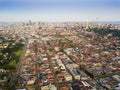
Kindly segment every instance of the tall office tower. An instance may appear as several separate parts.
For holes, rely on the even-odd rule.
[[[89,27],[89,22],[87,20],[85,23],[85,28],[88,29]]]
[[[100,18],[96,17],[96,26],[99,27],[100,26],[99,19]]]
[[[29,21],[29,25],[32,25],[32,21],[30,19]]]

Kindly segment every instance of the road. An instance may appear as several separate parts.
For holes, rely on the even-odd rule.
[[[27,49],[28,41],[26,41],[24,47],[23,52],[20,58],[19,59],[18,68],[17,66],[16,72],[11,82],[10,86],[14,86],[12,85],[16,86],[15,83],[19,74],[20,74],[21,69],[22,65],[22,63],[21,63],[25,55],[25,53]]]

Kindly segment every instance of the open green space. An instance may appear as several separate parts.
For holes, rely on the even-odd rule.
[[[100,28],[95,28],[87,30],[89,31],[93,31],[98,34],[104,36],[110,34],[112,34],[113,37],[118,37],[120,40],[120,30],[116,29],[103,28],[99,29]]]
[[[18,67],[18,62],[12,61],[10,61],[10,62],[5,65],[5,63],[2,67],[2,68],[11,70],[16,69],[17,65]]]
[[[63,40],[61,40],[60,43],[65,44],[72,42],[66,39]]]
[[[8,70],[15,70],[18,65],[19,59],[22,54],[24,45],[20,43],[16,43],[15,45],[11,45],[15,42],[10,42],[7,48],[6,48],[1,51],[2,53],[2,55],[0,57],[0,68],[2,68]],[[4,56],[5,54],[6,56]],[[6,54],[7,52],[7,55]]]

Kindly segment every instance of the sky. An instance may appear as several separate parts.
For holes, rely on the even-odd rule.
[[[31,20],[32,21],[37,21],[54,22],[61,22],[72,21],[76,22],[87,21],[120,21],[120,0],[0,0],[0,21],[15,22],[22,22]]]

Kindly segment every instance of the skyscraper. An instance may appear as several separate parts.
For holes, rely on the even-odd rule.
[[[85,28],[88,29],[89,28],[89,24],[88,19],[85,23]]]

